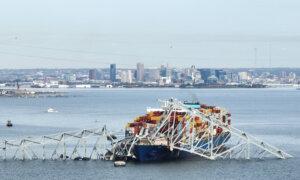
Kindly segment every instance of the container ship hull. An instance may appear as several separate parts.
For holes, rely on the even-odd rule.
[[[143,162],[158,161],[162,161],[178,159],[184,158],[190,156],[191,154],[187,152],[182,151],[175,149],[172,152],[169,147],[164,145],[135,145],[134,149],[134,153],[137,161]],[[223,134],[217,135],[213,138],[213,147],[217,147],[227,142],[230,138],[230,133],[228,132],[224,132]],[[197,146],[203,149],[207,149],[209,148],[209,144],[208,140],[203,140],[199,142]]]
[[[177,159],[180,157],[180,152],[181,151],[177,150],[169,151],[171,150],[167,147],[169,146],[159,145],[136,145],[134,149],[134,153],[137,161],[143,162],[152,161],[164,161],[168,160]]]

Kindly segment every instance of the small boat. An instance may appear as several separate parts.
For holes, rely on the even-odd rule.
[[[115,161],[114,164],[115,167],[122,167],[126,166],[126,162],[124,161]]]
[[[47,111],[49,113],[57,113],[58,111],[52,108],[48,108]]]
[[[75,157],[74,160],[75,161],[79,161],[80,160],[85,161],[89,161],[91,159],[88,157],[83,157],[77,156],[79,157]]]
[[[91,159],[88,157],[82,157],[82,161],[89,161]]]
[[[6,124],[7,127],[12,127],[13,125],[11,121],[12,120],[8,120]]]

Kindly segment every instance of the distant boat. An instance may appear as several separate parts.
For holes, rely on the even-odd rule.
[[[8,120],[6,124],[7,127],[12,127],[13,125],[11,121],[12,120]]]
[[[48,108],[47,111],[49,113],[57,113],[58,111],[52,108]]]

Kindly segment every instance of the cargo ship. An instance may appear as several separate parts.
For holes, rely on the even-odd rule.
[[[132,137],[137,136],[141,137],[138,142],[136,142],[133,148],[133,158],[138,161],[142,162],[155,161],[160,161],[184,158],[192,154],[189,153],[178,149],[172,149],[169,144],[173,141],[167,136],[157,137],[154,139],[150,140],[152,135],[157,131],[158,131],[157,127],[161,125],[166,115],[164,108],[148,108],[146,114],[142,116],[137,117],[134,121],[127,124],[125,132],[125,137]],[[201,118],[196,116],[193,127],[194,131],[193,133],[197,134],[200,139],[195,146],[205,150],[213,146],[213,148],[221,146],[225,143],[230,139],[230,132],[216,126],[210,128],[207,123],[201,120]],[[213,116],[217,119],[221,121],[229,127],[231,122],[230,118],[231,114],[226,110],[222,108],[214,106],[210,106],[196,102],[184,102],[185,107],[191,109],[196,109],[205,115],[209,116]],[[184,127],[186,123],[185,121],[187,113],[184,109],[177,109],[176,112],[172,113],[170,119],[174,119],[173,125],[178,129],[174,132],[187,131]],[[209,136],[205,137],[203,136],[208,130],[213,137]],[[163,129],[158,130],[163,134],[166,129],[162,128]],[[179,137],[184,140],[184,135]],[[190,130],[192,134],[192,129]]]

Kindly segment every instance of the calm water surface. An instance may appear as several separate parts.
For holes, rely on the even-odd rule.
[[[107,125],[108,129],[118,131],[122,129],[128,121],[145,112],[146,107],[158,107],[157,99],[165,99],[173,97],[183,100],[192,99],[197,97],[200,102],[225,107],[230,110],[233,116],[232,121],[233,125],[281,148],[292,154],[295,157],[287,160],[231,160],[209,161],[199,158],[184,160],[159,163],[128,163],[125,168],[114,168],[112,162],[95,161],[83,162],[65,161],[12,161],[0,162],[0,179],[115,179],[119,178],[124,179],[300,179],[300,91],[292,89],[165,89],[99,89],[97,90],[68,90],[70,97],[58,98],[0,98],[0,139],[21,137],[25,135],[34,135],[49,134],[68,130]],[[15,126],[10,129],[4,127],[6,119],[11,119]],[[48,106],[57,109],[59,113],[46,113]]]

